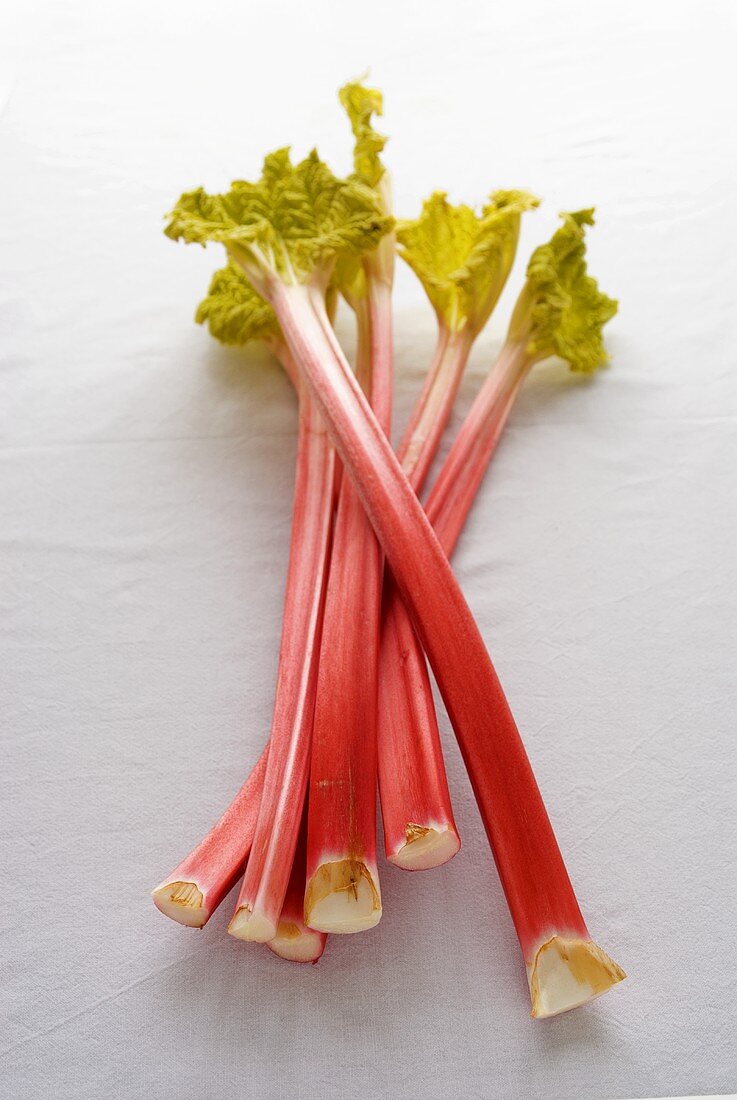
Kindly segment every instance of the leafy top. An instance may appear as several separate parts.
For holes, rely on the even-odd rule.
[[[265,340],[269,342],[280,336],[280,330],[276,316],[271,308],[252,287],[241,270],[231,260],[227,266],[214,272],[207,295],[200,303],[195,314],[195,320],[201,324],[206,323],[212,336],[226,345],[241,346],[253,340]]]
[[[372,189],[377,188],[385,170],[379,155],[383,151],[387,138],[376,131],[371,124],[374,115],[382,116],[383,110],[383,96],[379,90],[365,87],[361,82],[349,82],[339,90],[339,99],[348,116],[355,139],[354,154],[354,177]]]
[[[381,115],[383,110],[383,97],[379,90],[365,87],[362,82],[349,82],[339,90],[339,99],[348,116],[355,139],[354,150],[354,171],[351,178],[372,190],[381,209],[387,215],[391,215],[392,205],[390,177],[379,157],[388,139],[373,128],[372,121],[374,114]],[[336,263],[333,281],[351,307],[355,309],[368,292],[367,274],[391,287],[394,273],[395,245],[393,233],[387,233],[373,250],[362,255],[343,253]]]
[[[400,254],[420,279],[441,323],[458,330],[468,327],[475,334],[481,330],[488,319],[504,287],[515,256],[522,213],[539,205],[537,197],[522,191],[495,191],[479,215],[468,205],[450,205],[444,192],[436,192],[424,202],[419,219],[399,222],[397,233]]]
[[[548,243],[536,249],[528,263],[526,283],[516,304],[510,324],[509,339],[526,341],[529,354],[536,361],[555,355],[565,360],[573,371],[590,372],[603,365],[608,358],[603,342],[602,331],[604,324],[617,313],[618,303],[601,292],[595,279],[588,274],[585,258],[585,226],[594,224],[594,209],[585,209],[575,212],[561,214],[563,223]]]
[[[224,244],[229,254],[244,270],[259,292],[263,292],[275,276],[287,283],[305,282],[314,276],[327,280],[336,258],[343,253],[361,254],[374,248],[393,223],[380,207],[375,194],[357,179],[339,180],[313,151],[296,166],[292,164],[288,149],[281,149],[265,157],[261,178],[255,183],[235,181],[227,193],[211,195],[201,188],[182,195],[170,215],[165,231],[169,237],[203,245],[212,241]]]

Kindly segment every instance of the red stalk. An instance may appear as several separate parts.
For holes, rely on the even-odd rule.
[[[154,902],[161,912],[183,925],[202,928],[242,874],[251,849],[256,829],[264,782],[268,745],[225,813],[197,847],[186,857],[152,893]],[[298,369],[282,339],[268,340],[269,348],[282,365],[300,396],[300,410],[298,456],[304,452],[315,418],[309,399],[300,385]],[[299,639],[290,640],[283,637],[280,658],[279,682],[285,678],[280,663],[301,646]],[[299,529],[295,523],[292,532],[292,546],[290,557],[301,554]],[[330,491],[333,500],[337,495],[339,465],[333,453],[334,478]],[[303,507],[303,485],[298,481],[295,487],[295,512]],[[308,504],[321,516],[323,506],[315,495]],[[292,621],[295,629],[301,629],[306,623],[296,618]],[[323,436],[321,446],[332,449]],[[309,643],[305,643],[306,652],[310,651]]]
[[[525,750],[482,638],[438,540],[381,427],[344,359],[334,352],[306,287],[273,281],[268,288],[283,334],[381,543],[433,669],[468,770],[526,962],[533,995],[533,1014],[548,1015],[584,1002],[622,978],[622,972],[590,940]]]
[[[278,923],[276,936],[265,945],[276,955],[289,961],[316,964],[325,950],[327,935],[307,927],[304,918],[304,898],[305,894],[307,846],[306,833],[306,819],[303,819],[287,892]]]
[[[349,933],[373,927],[382,915],[376,852],[376,720],[383,555],[351,480],[343,478],[335,522],[321,644],[313,734],[309,800],[306,892],[304,900],[305,920],[310,927],[325,932]],[[372,406],[384,431],[389,433],[391,416],[392,368],[391,290],[383,281],[367,277],[367,299],[357,303],[360,354],[359,375],[368,372],[364,381]],[[370,351],[369,362],[365,363],[367,347]]]
[[[418,400],[412,413],[397,453],[405,473],[418,494],[424,483],[449,420],[464,370],[473,344],[474,336],[467,328],[455,333],[442,324],[440,328],[435,357]]]
[[[417,870],[438,865],[454,855],[460,845],[454,824],[432,694],[424,655],[407,611],[389,575],[384,590],[379,717],[379,774],[386,853],[390,861],[404,869]],[[455,544],[527,368],[522,369],[516,358],[501,357],[498,366],[490,372],[454,443],[424,508],[448,558]],[[514,390],[506,403],[502,399],[514,384]]]
[[[460,841],[453,814],[433,697],[424,652],[391,577],[386,574],[381,627],[378,722],[378,770],[385,852],[390,862],[406,870],[423,870],[443,865],[459,851]]]
[[[432,694],[424,654],[401,600],[385,600],[380,659],[379,728],[386,731],[379,739],[379,772],[386,853],[391,861],[410,870],[441,865],[461,847],[452,813]],[[181,923],[202,928],[241,875],[252,844],[263,785],[266,750],[229,808],[205,838],[152,893],[159,910]],[[435,358],[401,445],[405,470],[419,490],[442,434],[438,426],[447,422],[472,342],[441,328]],[[370,371],[371,330],[365,317],[363,339],[359,339],[357,376],[367,379]],[[299,391],[298,369],[283,341],[274,341],[270,347]],[[340,485],[340,462],[335,462],[335,499]],[[391,328],[384,325],[384,343],[391,345]],[[380,404],[390,402],[392,395],[375,395]],[[371,875],[378,891],[374,852]],[[393,590],[390,578],[386,577],[385,592]],[[434,425],[426,410],[434,410]],[[332,325],[326,331],[334,339]],[[379,310],[389,311],[387,302]],[[424,446],[416,446],[421,436]]]
[[[447,862],[460,849],[460,840],[454,820],[431,687],[424,654],[407,612],[396,593],[390,574],[386,576],[382,620],[378,737],[379,780],[385,850],[389,861],[407,870],[429,869]],[[398,453],[404,471],[416,492],[420,491],[445,430],[473,342],[473,335],[466,329],[456,333],[441,325],[435,358],[408,425]]]
[[[267,942],[275,937],[293,863],[306,790],[317,671],[317,661],[333,506],[334,454],[314,401],[300,401],[300,427],[291,544],[276,694],[262,798],[252,848],[229,932],[239,938]]]

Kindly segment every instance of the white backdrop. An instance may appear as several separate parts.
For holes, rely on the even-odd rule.
[[[64,3],[5,11],[1,49],[0,460],[2,783],[2,1097],[200,1097],[595,1098],[729,1091],[737,1085],[735,1018],[735,756],[737,372],[735,368],[734,35],[731,3],[389,3]],[[558,209],[597,203],[600,222],[591,235],[591,267],[622,308],[608,335],[613,369],[585,384],[549,364],[528,384],[455,559],[458,573],[490,646],[524,735],[592,932],[631,977],[596,1005],[545,1024],[531,1022],[521,959],[458,753],[444,721],[451,782],[465,847],[444,870],[415,876],[384,869],[385,918],[372,934],[332,939],[319,967],[295,968],[226,937],[227,903],[202,934],[177,927],[156,913],[147,893],[220,814],[260,749],[269,725],[287,549],[295,435],[294,398],[268,358],[222,350],[191,319],[219,255],[174,246],[161,235],[162,215],[183,188],[256,173],[262,152],[289,141],[303,152],[314,141],[340,169],[349,166],[349,137],[334,95],[340,83],[368,67],[384,94],[398,212],[412,215],[431,188],[446,187],[454,200],[481,201],[492,187],[530,186],[547,200],[526,222],[520,260],[551,232]],[[416,393],[433,344],[433,317],[410,273],[401,270],[396,293],[398,429]],[[500,341],[523,263],[473,358],[458,411],[466,407]]]

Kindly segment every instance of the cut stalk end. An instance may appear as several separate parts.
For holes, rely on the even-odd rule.
[[[202,928],[208,920],[210,914],[204,903],[204,895],[195,882],[176,881],[162,884],[152,891],[152,898],[159,911],[176,922],[189,927]]]
[[[580,1006],[603,994],[626,977],[624,971],[602,950],[593,941],[552,936],[537,951],[532,964],[528,968],[533,1018],[547,1018]]]
[[[316,963],[324,952],[326,937],[323,933],[301,926],[296,922],[279,920],[277,935],[265,945],[276,955],[286,960],[301,963]]]
[[[246,905],[241,905],[236,910],[228,926],[228,933],[234,937],[247,942],[267,943],[277,936],[277,925],[263,914],[253,911]]]
[[[305,896],[305,919],[310,928],[323,933],[348,934],[367,930],[375,926],[381,918],[382,910],[377,878],[362,861],[345,859],[321,864],[308,883]]]
[[[460,850],[460,839],[454,827],[447,825],[443,827],[429,827],[408,823],[405,830],[406,834],[405,843],[392,853],[387,853],[387,857],[392,864],[403,869],[412,871],[428,869],[440,866],[449,861]]]

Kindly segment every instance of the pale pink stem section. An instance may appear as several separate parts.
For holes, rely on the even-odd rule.
[[[422,488],[448,423],[473,342],[473,337],[466,328],[457,333],[440,326],[436,355],[422,391],[413,411],[397,453],[407,477],[418,493]]]
[[[452,554],[473,502],[491,460],[520,388],[532,364],[521,345],[506,345],[476,397],[452,446],[425,503],[425,511],[447,556]]]
[[[272,301],[286,339],[342,459],[345,470],[355,484],[387,557],[431,664],[462,750],[525,958],[529,961],[552,934],[588,940],[586,928],[526,753],[486,648],[446,557],[413,490],[346,362],[334,353],[303,287],[278,285],[272,288]]]
[[[310,774],[305,918],[310,927],[326,932],[356,932],[373,926],[382,915],[376,855],[376,722],[380,612],[384,558],[360,499],[349,477],[342,479],[334,531],[319,664]],[[369,277],[367,301],[358,303],[359,376],[367,371],[364,386],[384,432],[390,429],[392,385],[392,339],[390,287]]]
[[[282,631],[278,679],[264,785],[255,836],[234,915],[228,930],[236,937],[265,943],[275,937],[294,858],[307,783],[320,634],[333,507],[334,455],[316,404],[312,400],[301,402],[299,442],[290,556]]]
[[[306,878],[306,850],[307,842],[306,817],[304,817],[299,834],[298,842],[287,891],[278,924],[276,936],[265,945],[276,955],[289,961],[304,963],[316,963],[323,954],[328,936],[321,932],[308,928],[304,919],[304,902]]]
[[[405,457],[407,453],[414,450],[413,441],[418,427],[438,385],[438,377],[447,352],[451,331],[445,323],[439,322],[436,344],[432,360],[429,368],[425,375],[421,391],[411,411],[397,451],[400,461]]]

